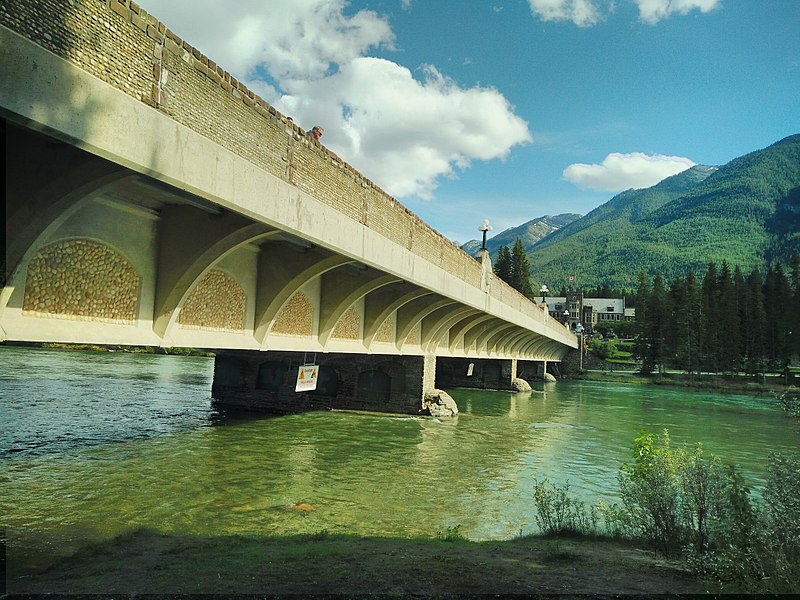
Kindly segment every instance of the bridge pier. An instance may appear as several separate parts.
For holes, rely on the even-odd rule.
[[[437,383],[439,388],[449,388],[458,387],[482,389],[512,390],[512,382],[517,376],[518,361],[514,359],[483,359],[441,357],[437,358]]]
[[[224,350],[216,354],[212,392],[213,399],[220,405],[273,414],[288,414],[316,410],[344,409],[420,415],[423,411],[422,403],[424,394],[435,388],[435,357],[337,353],[309,353],[285,351],[272,351]],[[319,366],[317,387],[315,391],[295,392],[298,369],[303,363],[312,362]]]

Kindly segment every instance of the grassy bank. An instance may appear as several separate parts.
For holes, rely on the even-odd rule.
[[[86,550],[53,566],[44,573],[28,573],[15,569],[11,559],[7,591],[12,594],[145,594],[163,597],[194,594],[297,596],[333,595],[351,597],[392,596],[459,597],[498,595],[652,595],[704,593],[709,589],[678,564],[632,544],[599,539],[526,537],[502,542],[471,542],[453,534],[432,539],[363,538],[323,534],[282,538],[235,537],[203,538],[167,536],[142,529]]]
[[[661,375],[644,376],[623,372],[612,372],[596,370],[587,370],[579,374],[574,374],[573,378],[594,381],[652,385],[665,385],[685,388],[689,389],[736,393],[758,396],[772,396],[777,395],[787,390],[798,392],[800,388],[793,386],[787,387],[781,377],[774,376],[761,381],[737,376],[732,377],[706,374],[689,376],[683,373],[668,373]]]

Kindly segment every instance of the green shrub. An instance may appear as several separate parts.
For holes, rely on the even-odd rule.
[[[593,535],[597,534],[598,517],[596,511],[593,507],[587,510],[585,503],[569,496],[569,482],[560,487],[545,479],[537,482],[534,489],[534,498],[537,510],[536,518],[537,524],[543,533],[550,535],[559,534],[572,534]]]
[[[626,510],[629,528],[655,545],[666,554],[670,555],[680,548],[682,541],[680,483],[678,476],[679,464],[683,457],[681,451],[671,450],[668,432],[664,430],[659,445],[654,433],[644,433],[635,439],[633,464],[623,464],[618,478],[623,504]]]
[[[800,394],[795,391],[785,391],[778,396],[779,402],[786,413],[794,417],[800,418]]]
[[[775,591],[797,592],[800,579],[800,455],[788,456],[771,453],[768,468],[768,478],[764,493],[763,534],[766,559],[769,563],[768,572],[772,581],[770,587]]]
[[[558,487],[545,480],[535,482],[536,522],[545,534],[601,534],[597,524],[602,521],[604,534],[615,537],[640,537],[668,555],[683,554],[690,567],[703,577],[716,580],[721,584],[736,585],[737,590],[780,593],[797,592],[800,579],[800,455],[787,456],[776,454],[769,455],[768,476],[762,502],[754,503],[742,476],[734,466],[724,466],[717,457],[705,454],[701,445],[690,451],[671,447],[667,430],[660,436],[645,432],[635,439],[632,462],[621,467],[619,477],[622,505],[600,503],[596,511],[569,496],[569,484]]]

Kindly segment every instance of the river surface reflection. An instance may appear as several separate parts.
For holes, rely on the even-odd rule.
[[[588,503],[617,501],[617,472],[629,457],[632,440],[642,430],[659,431],[667,427],[676,445],[702,444],[726,462],[739,464],[750,486],[762,486],[768,452],[797,447],[797,429],[772,401],[744,396],[702,393],[658,387],[585,382],[542,383],[530,394],[451,389],[462,413],[452,419],[345,412],[317,412],[276,418],[218,414],[209,395],[214,359],[113,353],[97,353],[0,347],[0,470],[3,523],[7,530],[9,553],[21,561],[38,562],[139,527],[203,537],[222,535],[287,535],[323,531],[371,536],[434,536],[452,526],[474,540],[503,539],[535,531],[533,488],[537,478],[566,483]],[[291,509],[297,503],[308,503],[314,510]]]

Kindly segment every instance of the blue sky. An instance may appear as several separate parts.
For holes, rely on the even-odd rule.
[[[317,123],[326,129],[322,142],[447,237],[460,242],[479,237],[478,226],[487,217],[497,232],[543,215],[570,212],[585,214],[626,188],[648,186],[695,163],[718,165],[800,131],[800,0],[352,0],[239,0],[233,4],[208,0],[142,0],[139,4],[306,129]]]

